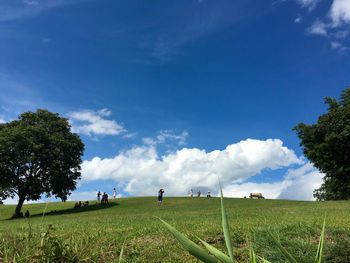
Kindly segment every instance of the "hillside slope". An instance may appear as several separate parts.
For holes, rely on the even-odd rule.
[[[125,256],[126,262],[197,262],[193,257],[186,253],[172,236],[154,216],[158,216],[174,226],[193,240],[199,237],[221,249],[225,250],[221,226],[220,198],[200,198],[178,197],[165,198],[163,205],[158,207],[155,197],[137,197],[111,200],[109,206],[103,206],[91,200],[89,207],[73,209],[74,202],[24,205],[22,211],[30,210],[31,219],[8,220],[14,210],[14,206],[6,205],[0,206],[0,261],[12,261],[14,257],[30,262],[36,262],[35,255],[39,258],[52,257],[53,245],[59,252],[58,257],[66,257],[69,261],[111,262],[117,259],[122,243],[126,243]],[[266,233],[268,229],[278,235],[283,245],[301,262],[311,262],[315,254],[319,235],[324,215],[327,214],[325,253],[328,262],[350,262],[350,201],[308,202],[281,200],[258,200],[225,198],[226,207],[235,254],[240,262],[245,262],[249,259],[247,240],[252,239],[256,253],[274,262],[284,262],[282,257],[271,241]],[[48,225],[53,226],[48,232]],[[46,233],[43,239],[42,233]],[[42,216],[44,210],[46,215]]]

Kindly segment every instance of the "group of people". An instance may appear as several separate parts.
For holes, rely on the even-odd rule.
[[[103,194],[99,191],[98,190],[97,197],[97,201],[100,201],[101,199],[101,204],[109,204],[108,199],[109,199],[109,195],[105,192]],[[114,193],[113,194],[113,198],[114,200],[117,196],[117,193],[116,188],[113,188]]]
[[[200,197],[201,196],[201,192],[199,189],[197,192],[197,197]],[[190,197],[193,197],[193,189],[191,189],[190,192]],[[211,197],[211,193],[209,190],[207,193],[207,197]]]
[[[79,208],[83,206],[84,207],[89,205],[89,201],[83,202],[83,204],[80,200],[79,202],[76,202],[74,208]]]

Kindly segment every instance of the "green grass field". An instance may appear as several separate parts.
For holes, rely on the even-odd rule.
[[[162,206],[157,206],[155,197],[139,197],[135,198],[123,198],[110,202],[110,206],[103,206],[91,200],[90,206],[72,210],[75,202],[24,205],[22,212],[28,209],[32,215],[30,219],[21,219],[9,220],[16,206],[0,205],[0,262],[54,262],[60,259],[64,262],[118,262],[118,257],[122,246],[125,241],[124,258],[126,262],[199,262],[186,252],[155,216],[162,218],[194,241],[199,237],[226,252],[221,223],[220,198],[165,198]],[[343,263],[350,262],[350,201],[307,202],[280,200],[234,199],[225,197],[225,203],[235,255],[238,262],[249,262],[248,240],[252,240],[255,253],[273,262],[285,262],[283,257],[270,239],[267,230],[279,237],[283,246],[300,262],[313,262],[324,217],[326,213],[326,229],[324,253],[327,262],[336,262]],[[42,216],[45,209],[47,214]],[[49,231],[49,225],[53,225]],[[58,212],[49,213],[54,210]]]

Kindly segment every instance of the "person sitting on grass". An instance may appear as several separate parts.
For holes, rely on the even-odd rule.
[[[29,218],[30,215],[29,210],[26,210],[25,215],[23,215],[27,218]]]
[[[162,200],[164,191],[164,189],[160,189],[158,193],[158,205],[161,205],[162,204]]]

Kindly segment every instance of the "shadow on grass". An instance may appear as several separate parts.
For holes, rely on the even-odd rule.
[[[107,209],[118,205],[120,204],[116,202],[112,202],[108,204],[99,204],[101,203],[89,204],[88,206],[84,206],[77,208],[72,207],[72,208],[61,210],[56,210],[46,211],[45,213],[41,213],[35,214],[30,215],[30,218],[41,217],[44,215],[45,217],[48,216],[62,215],[67,214],[71,214],[85,212],[94,211],[98,210]],[[4,220],[9,220],[22,219],[26,217],[24,217],[20,218],[12,218],[6,219]]]

